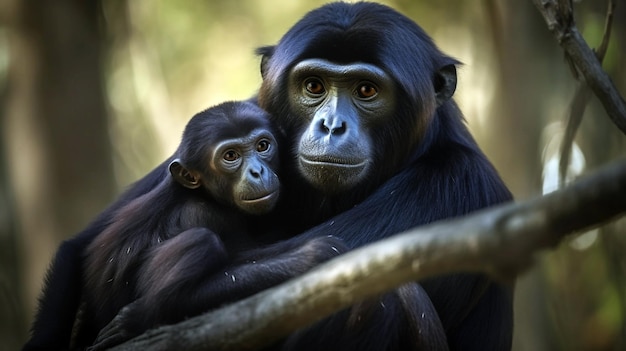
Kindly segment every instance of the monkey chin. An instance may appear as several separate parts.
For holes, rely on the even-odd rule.
[[[279,189],[263,195],[259,197],[251,199],[240,199],[236,205],[243,211],[249,214],[257,215],[261,215],[266,213],[270,211],[274,208],[278,201],[279,195]]]
[[[318,161],[309,159],[304,157],[300,157],[299,167],[301,173],[310,184],[316,188],[326,193],[337,193],[349,190],[355,187],[364,179],[368,172],[370,163],[367,160],[355,163]]]

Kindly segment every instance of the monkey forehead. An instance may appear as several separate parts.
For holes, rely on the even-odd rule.
[[[337,80],[354,79],[390,84],[390,86],[393,82],[392,78],[382,69],[374,65],[361,62],[356,62],[348,64],[339,64],[323,59],[307,59],[300,62],[293,67],[291,71],[291,75],[292,79],[297,80],[312,76],[322,76]]]

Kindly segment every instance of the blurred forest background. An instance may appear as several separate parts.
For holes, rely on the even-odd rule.
[[[175,151],[186,121],[196,112],[223,101],[251,97],[260,85],[259,60],[252,52],[256,47],[275,43],[288,28],[306,12],[327,2],[316,0],[265,1],[255,0],[223,1],[124,0],[97,1],[61,0],[48,7],[35,0],[4,0],[0,7],[0,350],[17,350],[26,339],[45,271],[60,241],[77,233],[128,185]],[[456,97],[476,138],[520,201],[555,189],[559,146],[571,99],[578,84],[564,60],[562,51],[531,1],[382,0],[419,23],[433,37],[443,51],[463,61]],[[516,295],[515,350],[626,350],[626,221],[622,220],[563,242],[557,250],[538,255],[535,266],[519,279]],[[571,178],[626,154],[626,139],[610,121],[595,98],[590,99],[572,154]],[[618,3],[612,39],[603,65],[621,91],[626,93],[626,2]],[[599,0],[575,1],[576,23],[591,47],[601,42],[607,4]]]

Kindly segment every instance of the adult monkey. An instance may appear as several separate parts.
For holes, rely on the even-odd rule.
[[[306,226],[326,222],[307,231],[304,236],[337,235],[353,248],[432,221],[459,216],[484,207],[511,200],[511,195],[464,125],[463,117],[452,97],[456,87],[456,61],[440,52],[423,30],[410,19],[383,5],[362,2],[354,4],[331,3],[307,14],[286,33],[276,46],[261,48],[263,81],[258,98],[259,105],[269,113],[292,145],[281,149],[287,153],[282,159],[294,174],[283,177],[288,199],[282,211]],[[443,326],[449,348],[453,350],[510,350],[512,335],[512,286],[497,283],[480,274],[455,274],[420,282],[435,308]],[[296,349],[335,347],[353,349],[361,341],[345,334],[352,331],[350,316],[368,313],[384,321],[370,319],[370,325],[363,325],[361,335],[369,338],[368,349],[385,349],[387,339],[402,338],[411,322],[391,335],[382,335],[378,328],[393,322],[400,315],[357,305],[351,309],[291,337],[287,344]],[[416,290],[407,295],[400,290],[395,301],[409,315],[428,304],[428,300]],[[436,346],[425,344],[412,347],[418,349],[445,348],[439,340],[432,340]],[[395,345],[407,346],[406,341],[400,340]]]

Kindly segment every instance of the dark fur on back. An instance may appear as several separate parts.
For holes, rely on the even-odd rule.
[[[82,231],[75,236],[61,243],[47,272],[43,290],[39,301],[37,314],[31,328],[31,336],[28,342],[24,345],[23,350],[65,350],[69,348],[71,337],[83,291],[83,253],[88,244],[111,223],[111,219],[116,211],[134,199],[148,192],[159,184],[163,178],[168,174],[167,167],[171,160],[167,160],[134,184]]]

